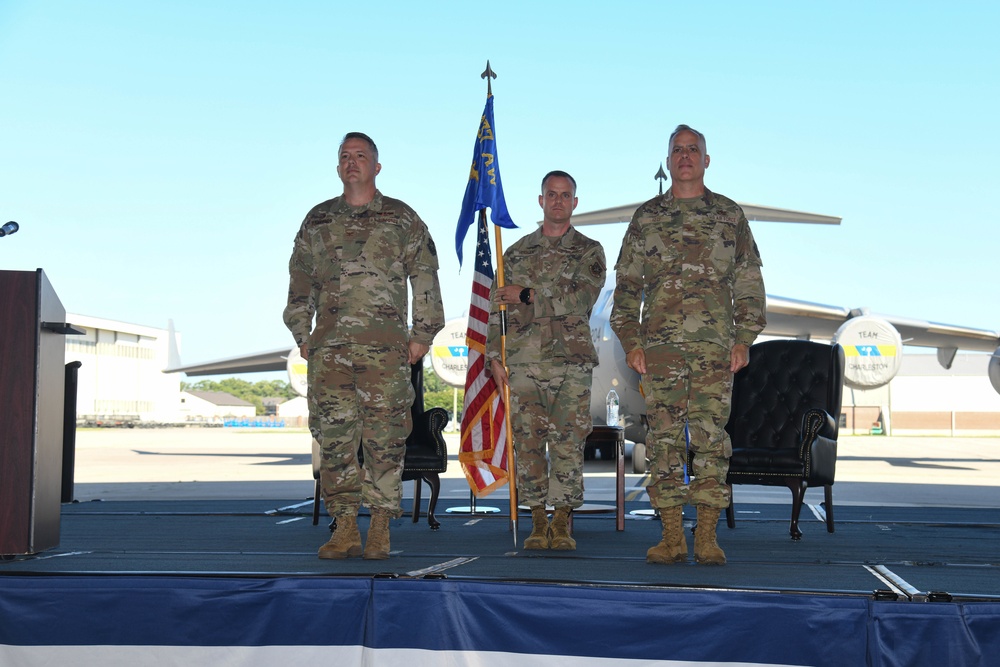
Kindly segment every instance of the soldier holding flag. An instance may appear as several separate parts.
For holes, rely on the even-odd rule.
[[[494,277],[491,249],[487,230],[486,209],[490,209],[490,218],[494,224],[499,252],[500,244],[500,227],[516,228],[508,212],[503,192],[496,141],[491,80],[497,76],[488,65],[482,75],[488,82],[487,101],[478,127],[469,177],[456,230],[456,251],[461,265],[463,255],[462,245],[468,230],[478,218],[475,263],[467,331],[468,360],[459,459],[473,494],[478,497],[487,495],[508,482],[513,455],[509,445],[508,415],[496,383],[490,374],[485,354],[490,310],[490,292]],[[511,485],[511,522],[516,543],[517,522],[516,491]],[[497,278],[503,280],[502,263]]]
[[[592,371],[598,360],[590,334],[589,317],[606,279],[606,262],[602,245],[578,232],[569,222],[578,202],[575,179],[564,171],[552,171],[543,178],[539,203],[543,211],[542,227],[517,241],[503,253],[507,284],[494,284],[493,302],[507,307],[508,327],[506,340],[508,374],[501,363],[499,311],[491,313],[487,351],[493,377],[510,389],[509,412],[516,456],[518,501],[531,508],[533,530],[524,543],[524,549],[575,550],[576,544],[567,527],[571,510],[583,504],[583,463],[585,442],[593,427],[590,415]],[[546,504],[556,509],[550,526],[547,518]]]

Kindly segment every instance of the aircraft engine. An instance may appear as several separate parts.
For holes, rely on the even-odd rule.
[[[991,383],[996,392],[1000,395],[1000,347],[998,347],[992,355],[988,365],[988,375]]]
[[[855,389],[873,389],[889,383],[899,370],[902,360],[902,340],[898,331],[886,320],[870,315],[863,315],[848,320],[835,332],[832,341],[841,345],[845,353],[845,385]]]

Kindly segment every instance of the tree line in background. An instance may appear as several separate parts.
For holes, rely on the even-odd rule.
[[[257,415],[265,414],[263,399],[274,398],[289,400],[298,396],[287,381],[275,380],[251,382],[236,378],[227,378],[220,381],[203,380],[193,383],[181,382],[181,391],[196,391],[223,392],[249,402],[255,405]],[[453,388],[442,381],[428,365],[424,367],[424,408],[442,407],[453,417],[454,402]],[[460,411],[463,402],[464,390],[458,389],[458,405]]]

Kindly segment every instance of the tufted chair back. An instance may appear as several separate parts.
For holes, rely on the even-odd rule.
[[[423,365],[422,361],[411,366],[411,382],[415,391],[415,399],[411,409],[413,425],[411,432],[406,441],[406,448],[403,477],[404,481],[423,477],[423,473],[441,473],[447,470],[447,448],[443,436],[443,431],[449,419],[447,411],[442,408],[433,408],[425,412],[424,403]]]
[[[439,474],[447,470],[448,453],[443,431],[450,419],[446,410],[439,407],[424,410],[423,362],[421,361],[411,366],[411,381],[415,391],[415,399],[411,409],[411,413],[413,424],[411,432],[407,438],[402,476],[403,481],[415,480],[412,520],[417,523],[420,514],[422,481],[428,483],[431,493],[428,503],[427,519],[431,529],[436,530],[440,525],[435,516],[435,509],[440,493],[440,479]]]
[[[728,478],[729,484],[780,485],[792,489],[793,508],[790,532],[794,540],[802,537],[797,524],[805,489],[812,486],[824,486],[828,531],[833,532],[832,485],[835,479],[836,451],[843,385],[844,355],[841,347],[800,340],[774,340],[751,346],[749,365],[735,376],[731,414],[726,429],[731,436],[733,449]],[[727,514],[731,528],[734,522],[731,506]]]

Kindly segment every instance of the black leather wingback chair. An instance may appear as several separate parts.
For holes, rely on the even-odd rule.
[[[447,447],[442,433],[450,418],[446,410],[439,407],[424,411],[423,366],[421,361],[411,367],[411,379],[416,395],[412,409],[413,428],[407,439],[402,478],[404,481],[415,480],[413,507],[413,523],[418,522],[420,513],[422,480],[429,485],[431,493],[428,505],[428,523],[433,530],[439,529],[440,524],[436,519],[434,513],[440,492],[440,473],[446,472],[448,460]]]
[[[751,346],[748,366],[735,375],[731,416],[726,428],[732,439],[733,452],[728,477],[729,484],[788,486],[793,498],[790,532],[793,541],[802,538],[798,523],[806,488],[824,486],[827,532],[834,532],[832,492],[835,476],[838,430],[843,387],[844,355],[842,347],[799,340],[774,340]],[[727,511],[727,523],[731,529],[735,524],[732,503]]]
[[[447,411],[442,408],[434,408],[425,411],[423,397],[423,368],[421,362],[411,366],[411,379],[416,395],[411,410],[413,427],[406,441],[406,445],[402,477],[403,481],[415,480],[412,522],[417,523],[420,515],[421,495],[421,481],[427,482],[431,489],[427,517],[431,529],[436,530],[440,525],[434,514],[440,491],[440,474],[447,470],[448,454],[443,431],[449,419]],[[321,505],[321,489],[319,479],[319,444],[313,439],[312,455],[313,475],[316,480],[313,509],[313,526],[318,524]],[[363,462],[363,454],[359,444],[359,463]]]

